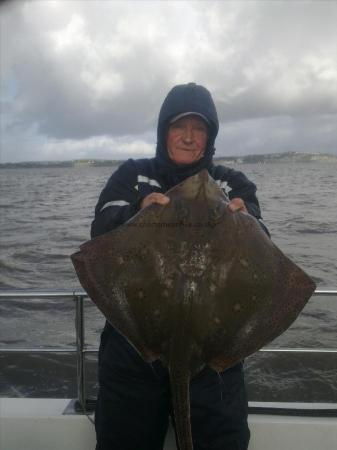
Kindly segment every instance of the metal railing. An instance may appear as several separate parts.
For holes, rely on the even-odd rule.
[[[84,304],[84,299],[88,299],[86,292],[81,290],[67,291],[59,291],[9,290],[0,291],[0,300],[13,298],[17,299],[48,298],[59,298],[75,300],[75,317],[76,345],[72,348],[67,347],[65,348],[46,347],[38,348],[0,348],[0,353],[76,353],[77,365],[77,399],[82,409],[86,410],[85,370],[85,354],[98,352],[98,348],[92,348],[86,347],[85,342]],[[337,348],[333,349],[327,348],[261,348],[259,352],[319,353],[337,353]],[[323,290],[317,289],[312,296],[337,297],[337,290]]]
[[[26,290],[22,291],[18,290],[0,291],[0,300],[13,298],[18,299],[34,299],[39,298],[43,299],[58,298],[66,299],[75,301],[75,319],[76,341],[76,345],[71,348],[67,347],[63,348],[47,347],[4,348],[0,348],[0,353],[76,353],[76,357],[77,375],[76,379],[77,389],[77,398],[79,403],[84,410],[86,409],[85,374],[85,354],[98,352],[98,348],[85,348],[85,341],[84,306],[84,299],[88,297],[87,292],[78,290],[70,291],[42,291]]]

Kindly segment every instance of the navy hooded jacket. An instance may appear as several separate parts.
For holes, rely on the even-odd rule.
[[[139,211],[142,199],[152,192],[158,192],[163,193],[185,179],[197,173],[202,169],[206,169],[223,190],[227,193],[230,199],[238,197],[244,200],[248,212],[261,221],[260,207],[256,195],[256,186],[241,172],[221,165],[215,166],[212,161],[214,150],[214,143],[218,132],[219,124],[216,109],[211,95],[207,89],[194,83],[187,84],[175,86],[168,94],[164,101],[159,114],[157,133],[157,140],[156,157],[149,159],[127,160],[112,174],[101,194],[95,209],[95,218],[92,223],[91,232],[91,238],[107,232],[127,221]],[[169,159],[166,147],[166,139],[168,127],[171,119],[177,115],[186,112],[196,112],[206,117],[208,121],[208,140],[206,150],[203,157],[198,161],[192,164],[184,166],[179,166]],[[262,227],[266,230],[265,226],[261,223]]]

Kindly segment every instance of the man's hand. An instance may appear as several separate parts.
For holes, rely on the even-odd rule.
[[[170,200],[169,197],[168,197],[161,193],[155,193],[155,192],[146,196],[142,201],[140,206],[141,208],[142,209],[154,203],[164,205],[168,204]],[[234,198],[229,202],[228,207],[230,211],[234,212],[238,211],[248,213],[248,211],[243,200],[240,198]]]
[[[240,198],[234,198],[229,202],[228,206],[229,210],[233,212],[237,212],[236,211],[248,213],[248,211],[243,200]]]
[[[159,204],[164,205],[168,204],[170,200],[169,197],[165,196],[164,194],[160,193],[153,192],[145,197],[144,198],[141,203],[140,206],[141,210],[142,209],[150,205],[151,204],[155,203]]]

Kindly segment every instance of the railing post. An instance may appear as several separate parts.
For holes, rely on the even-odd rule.
[[[74,297],[76,302],[76,312],[75,316],[76,334],[77,361],[77,391],[78,401],[84,411],[86,406],[85,387],[85,382],[84,359],[84,321],[83,296],[78,295]]]

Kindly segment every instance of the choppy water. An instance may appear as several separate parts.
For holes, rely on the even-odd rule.
[[[111,172],[111,168],[56,168],[52,169],[21,169],[1,170],[0,227],[0,289],[75,289],[80,288],[69,258],[82,242],[88,239],[94,207],[100,192]],[[337,288],[337,188],[336,165],[298,164],[242,165],[237,167],[256,183],[264,219],[276,244],[315,279],[319,288]],[[250,400],[337,401],[337,354],[306,355],[259,353],[246,360],[246,376]],[[74,343],[74,305],[68,301],[36,299],[29,301],[11,299],[0,302],[0,347],[26,347],[54,346],[71,347]],[[74,379],[76,372],[74,357],[67,355],[1,355],[0,395],[45,396],[76,396]],[[337,299],[316,297],[309,302],[297,321],[273,346],[313,347],[336,348]],[[95,346],[104,320],[94,306],[87,302],[86,310],[87,343]],[[89,393],[93,395],[96,388],[95,358],[90,355],[88,364]]]

